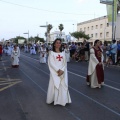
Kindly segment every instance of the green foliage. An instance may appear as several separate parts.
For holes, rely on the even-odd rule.
[[[45,43],[44,38],[41,38],[37,36],[35,38],[35,43],[39,41],[44,43],[44,41]]]
[[[77,32],[69,33],[72,34],[70,35],[78,39],[79,40],[81,38],[88,39],[86,40],[90,39],[89,35],[86,35],[85,32],[81,31]]]
[[[58,27],[61,32],[64,28],[63,24],[60,24]]]
[[[51,33],[50,32],[53,27],[50,23],[47,27],[47,33]]]
[[[16,39],[15,37],[13,42],[17,44],[18,44],[18,39],[25,39],[25,40],[27,39],[21,36],[17,36]]]

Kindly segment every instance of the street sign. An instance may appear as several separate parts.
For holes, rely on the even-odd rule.
[[[100,0],[100,3],[104,4],[111,5],[113,4],[113,0]]]

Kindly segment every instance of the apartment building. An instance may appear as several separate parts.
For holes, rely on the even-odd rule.
[[[84,31],[85,33],[85,34],[89,35],[90,39],[90,40],[88,41],[93,42],[97,39],[101,40],[102,41],[111,41],[112,39],[112,26],[108,23],[108,19],[107,16],[104,16],[97,18],[83,22],[77,24],[77,31]],[[84,39],[79,39],[80,42],[84,41],[82,40]]]

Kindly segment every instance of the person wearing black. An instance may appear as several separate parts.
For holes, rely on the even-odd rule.
[[[89,41],[88,43],[85,39],[84,42],[83,42],[85,47],[84,51],[85,49],[85,60],[88,61],[89,59]]]

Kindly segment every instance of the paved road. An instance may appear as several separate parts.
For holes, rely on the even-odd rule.
[[[39,55],[30,55],[27,53],[22,53],[20,60],[20,68],[11,68],[10,63],[10,56],[3,56],[3,60],[0,64],[0,120],[120,120],[120,68],[115,67],[109,68],[105,68],[105,86],[100,89],[93,89],[89,88],[86,84],[85,77],[86,76],[88,63],[86,62],[80,62],[78,63],[74,62],[68,63],[69,86],[70,93],[72,101],[72,104],[69,104],[64,107],[60,106],[48,105],[46,103],[46,95],[49,79],[49,72],[47,64],[40,64],[38,58],[39,60]]]

